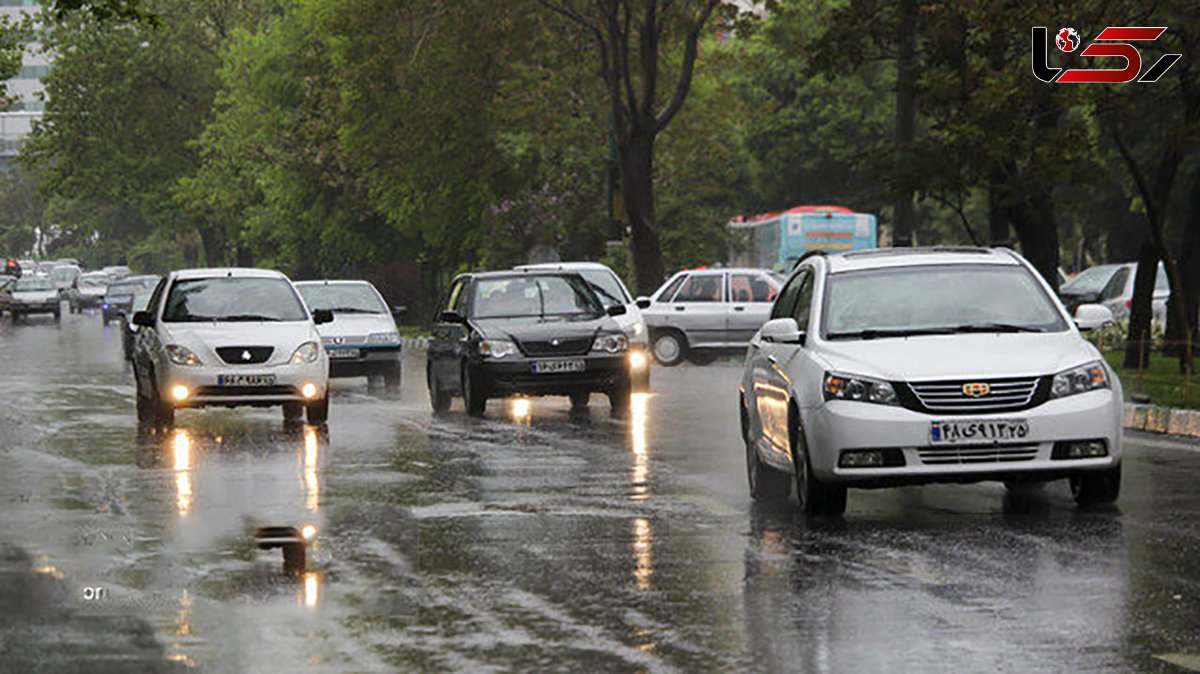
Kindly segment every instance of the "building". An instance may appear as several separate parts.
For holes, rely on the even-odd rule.
[[[20,72],[6,83],[8,94],[16,99],[6,112],[0,112],[0,160],[17,156],[32,128],[41,119],[45,104],[43,98],[44,87],[42,80],[50,70],[50,58],[42,51],[40,43],[33,42],[27,47]],[[0,15],[15,23],[40,9],[38,0],[0,0]]]

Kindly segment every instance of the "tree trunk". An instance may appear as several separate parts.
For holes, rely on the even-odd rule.
[[[1051,196],[1046,188],[1038,186],[1028,201],[1010,209],[1011,219],[1021,245],[1022,253],[1053,288],[1058,289],[1058,269],[1060,262],[1058,230],[1053,208]]]
[[[226,264],[225,238],[221,227],[198,227],[198,232],[205,255],[205,264],[209,267],[217,267]]]
[[[1179,316],[1183,317],[1192,332],[1191,341],[1195,349],[1197,319],[1200,315],[1196,301],[1200,296],[1200,168],[1192,175],[1192,185],[1189,191],[1188,207],[1184,215],[1184,228],[1179,256],[1177,263],[1179,287],[1172,287],[1168,304],[1165,355],[1179,355],[1181,371],[1186,369],[1186,363],[1182,356],[1188,338],[1185,327],[1180,324]],[[1178,313],[1182,307],[1182,314]]]
[[[1009,222],[1009,210],[1005,203],[1004,189],[1005,169],[1001,166],[996,166],[990,171],[988,190],[988,215],[989,229],[988,244],[992,246],[1005,246],[1010,245],[1011,230]]]
[[[663,283],[664,271],[661,250],[655,219],[653,183],[653,136],[644,127],[634,127],[619,147],[621,174],[621,184],[625,213],[631,229],[631,248],[637,281],[637,294],[649,296]]]
[[[915,29],[916,7],[915,0],[900,0],[898,33],[899,51],[897,63],[896,131],[897,167],[900,175],[904,175],[910,165],[908,159],[914,138],[916,109],[915,98]],[[893,245],[899,247],[911,246],[913,242],[914,220],[913,214],[912,193],[904,180],[904,185],[894,204]]]
[[[1151,340],[1150,335],[1152,314],[1151,301],[1157,273],[1157,267],[1160,257],[1160,252],[1150,239],[1146,239],[1143,243],[1139,253],[1132,300],[1130,310],[1129,324],[1124,364],[1127,369],[1143,369],[1148,363]]]

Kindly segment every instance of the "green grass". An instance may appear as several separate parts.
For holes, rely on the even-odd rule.
[[[1130,400],[1131,393],[1136,392],[1148,393],[1151,397],[1150,403],[1161,407],[1200,409],[1200,376],[1192,375],[1190,396],[1186,377],[1180,373],[1178,359],[1174,357],[1165,357],[1156,353],[1152,353],[1147,367],[1140,372],[1136,369],[1127,369],[1123,367],[1124,351],[1113,350],[1104,354],[1107,360],[1117,372],[1123,385],[1126,401]]]

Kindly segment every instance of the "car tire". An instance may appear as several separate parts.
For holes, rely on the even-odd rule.
[[[301,403],[283,403],[282,410],[284,421],[298,421],[305,413],[304,405]]]
[[[452,396],[441,387],[439,378],[432,371],[432,363],[427,363],[427,382],[432,410],[436,413],[445,413],[449,408],[452,401]]]
[[[398,393],[401,387],[402,367],[399,361],[390,366],[383,373],[383,378],[385,390],[390,393]]]
[[[591,394],[590,392],[576,392],[570,394],[571,408],[576,409],[584,408],[589,405]]]
[[[487,401],[487,394],[483,387],[483,383],[479,379],[478,374],[473,373],[474,368],[464,362],[462,370],[462,385],[464,402],[468,415],[475,417],[482,417],[485,413]]]
[[[679,332],[675,330],[664,330],[655,337],[652,348],[655,359],[662,365],[670,367],[680,364],[687,355],[688,350],[686,338]]]
[[[326,396],[316,401],[306,404],[306,414],[308,423],[314,425],[322,424],[327,422],[329,413],[329,402],[328,393]]]
[[[839,517],[844,513],[847,503],[847,490],[844,486],[827,484],[820,481],[812,470],[805,433],[800,426],[798,413],[794,406],[789,408],[789,439],[792,453],[798,505],[803,514],[814,516]]]
[[[629,411],[631,403],[632,387],[629,377],[624,377],[616,382],[611,390],[606,393],[609,399],[612,417],[623,417],[627,415]]]
[[[754,500],[765,504],[778,505],[786,503],[791,491],[791,477],[786,473],[775,469],[762,462],[750,434],[748,416],[743,401],[740,412],[750,494]]]
[[[1070,477],[1069,482],[1072,496],[1078,505],[1082,506],[1108,504],[1115,502],[1119,497],[1121,478],[1121,468],[1118,464],[1115,468],[1099,471],[1089,471]]]
[[[152,398],[146,395],[135,370],[136,391],[135,396],[137,419],[140,424],[149,424],[154,421],[153,412]]]
[[[161,428],[168,429],[174,425],[175,419],[175,408],[168,402],[162,399],[156,387],[152,391],[153,395],[150,402],[152,411],[153,421],[155,425]]]

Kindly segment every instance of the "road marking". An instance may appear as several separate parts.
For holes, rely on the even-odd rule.
[[[1173,654],[1164,654],[1152,656],[1155,658],[1188,670],[1200,672],[1200,656],[1177,653]]]

